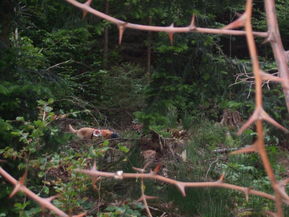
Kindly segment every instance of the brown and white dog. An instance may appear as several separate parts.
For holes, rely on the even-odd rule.
[[[89,128],[87,127],[81,128],[77,130],[75,129],[69,124],[69,128],[70,132],[74,134],[81,139],[93,139],[93,137],[102,137],[106,139],[118,138],[119,137],[118,134],[112,131],[107,129],[103,129]]]

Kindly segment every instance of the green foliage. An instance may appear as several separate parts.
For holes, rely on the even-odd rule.
[[[23,117],[16,117],[16,121],[6,121],[4,128],[6,124],[6,133],[10,135],[16,143],[14,147],[6,144],[2,144],[2,148],[0,152],[5,158],[22,159],[27,159],[27,157],[39,152],[49,141],[49,137],[62,136],[58,129],[50,125],[55,120],[55,114],[52,107],[49,105],[53,103],[54,99],[49,99],[47,102],[42,100],[38,100],[39,110],[39,115],[37,120],[27,120]]]
[[[9,47],[0,50],[0,157],[9,160],[7,167],[15,177],[20,177],[25,167],[29,169],[28,183],[30,188],[44,197],[58,193],[62,196],[53,201],[56,205],[70,214],[85,210],[92,216],[143,216],[144,210],[142,205],[132,202],[114,203],[125,200],[124,195],[129,199],[136,197],[138,185],[134,181],[121,184],[113,182],[103,182],[98,192],[94,193],[87,177],[73,172],[77,168],[89,168],[95,160],[99,168],[111,170],[141,166],[140,153],[143,148],[133,143],[104,141],[98,145],[72,140],[72,135],[62,132],[70,118],[78,118],[82,125],[111,125],[126,131],[121,133],[124,138],[141,139],[143,135],[128,130],[130,121],[135,118],[144,125],[144,132],[153,131],[164,137],[171,137],[167,129],[181,126],[188,131],[186,151],[188,163],[173,159],[168,163],[169,175],[185,181],[216,179],[225,171],[227,182],[252,187],[269,192],[271,188],[257,155],[234,157],[213,153],[217,148],[233,148],[251,144],[256,135],[252,129],[247,129],[240,138],[229,129],[219,125],[224,109],[239,111],[244,120],[254,111],[253,99],[254,93],[249,83],[238,83],[232,86],[238,73],[251,71],[245,39],[240,37],[196,34],[175,34],[173,46],[165,33],[152,33],[150,39],[145,32],[125,31],[122,47],[118,45],[117,28],[105,21],[101,21],[90,15],[83,19],[80,11],[63,1],[48,1],[22,0],[10,1],[8,15],[0,19],[1,39],[10,39],[10,47],[6,40],[0,43]],[[166,26],[172,23],[176,26],[189,25],[192,14],[196,15],[196,26],[220,28],[236,18],[235,14],[244,12],[244,4],[240,1],[195,0],[190,2],[183,0],[162,1],[150,0],[127,0],[123,1],[109,0],[109,14],[130,22]],[[239,193],[216,189],[190,189],[185,200],[174,188],[146,182],[152,194],[160,191],[160,196],[169,203],[174,202],[172,213],[191,216],[263,216],[262,211],[272,209],[273,203],[254,197],[247,202]],[[41,214],[37,204],[17,195],[10,203],[5,200],[12,189],[0,179],[0,216],[36,216]],[[264,85],[264,105],[266,112],[288,127],[288,117],[281,88],[275,84]],[[279,164],[280,145],[287,144],[288,138],[267,124],[265,140],[272,165],[279,179],[283,178],[286,168]],[[276,3],[284,47],[288,47],[288,6],[286,0],[281,0]],[[270,73],[277,72],[270,47],[261,45],[258,49],[262,69]],[[255,30],[267,31],[262,2],[254,2],[255,6],[253,24]],[[146,73],[147,44],[152,47],[151,74]],[[98,214],[95,210],[96,194],[104,201]],[[92,5],[104,12],[106,0],[100,0]],[[57,116],[70,113],[68,120],[58,120]],[[108,46],[103,34],[106,26],[108,33]],[[117,191],[110,190],[112,186],[122,188]]]
[[[186,148],[187,162],[169,164],[170,176],[178,177],[177,180],[192,181],[206,181],[209,179],[217,180],[221,174],[225,174],[225,182],[242,186],[248,186],[261,191],[272,192],[271,184],[265,172],[257,154],[231,156],[228,158],[227,154],[215,152],[213,150],[223,149],[238,148],[252,143],[252,137],[255,133],[251,130],[248,130],[240,137],[225,127],[203,120],[194,122],[194,128],[191,129],[189,142]],[[222,189],[188,189],[186,199],[182,198],[175,188],[169,187],[167,190],[168,198],[178,204],[182,211],[189,214],[193,213],[203,216],[241,216],[247,212],[242,211],[247,209],[250,216],[264,216],[265,211],[273,209],[274,203],[263,198],[251,196],[247,202],[241,192],[229,191]],[[284,172],[284,167],[276,162],[283,154],[274,146],[268,146],[267,149],[277,177]],[[231,210],[224,214],[222,210]]]
[[[91,40],[92,35],[87,28],[83,28],[71,29],[62,29],[55,31],[51,33],[47,33],[43,39],[43,45],[45,48],[44,52],[46,57],[48,58],[50,62],[56,62],[54,63],[65,61],[72,59],[76,61],[80,61],[87,60],[87,55],[91,49],[92,45],[93,47],[93,43]],[[97,58],[93,58],[95,54],[90,57],[92,61]],[[79,55],[80,52],[84,56]]]
[[[184,214],[181,216],[192,216],[217,217],[215,216],[229,217],[233,216],[232,213],[232,198],[228,199],[231,195],[227,192],[223,190],[215,189],[188,189],[186,198],[183,198],[181,194],[174,188],[169,187],[169,192],[167,197],[176,204],[178,205],[178,209]],[[224,212],[225,209],[228,212]]]
[[[80,152],[73,149],[68,142],[72,138],[67,134],[63,134],[54,123],[57,116],[53,111],[52,105],[54,101],[52,98],[47,101],[38,100],[39,110],[38,119],[34,120],[28,120],[23,117],[17,117],[15,121],[3,121],[2,128],[6,134],[13,138],[15,145],[5,144],[0,151],[1,158],[17,162],[21,162],[17,165],[18,170],[22,170],[25,168],[30,168],[31,172],[28,178],[32,190],[37,191],[41,191],[41,196],[46,197],[57,193],[62,195],[53,202],[59,207],[68,212],[74,212],[79,209],[92,209],[94,203],[92,200],[91,185],[87,185],[89,177],[75,173],[74,170],[78,168],[84,168],[91,165],[91,159],[98,161],[100,166],[111,147],[110,143],[107,139],[96,147],[79,147]],[[18,195],[15,200],[13,212],[23,216],[36,215],[40,210],[37,205],[26,200],[22,201]],[[120,156],[126,154],[130,151],[128,147],[122,144],[116,144]],[[139,212],[127,208],[127,213],[133,215],[140,216],[142,215],[135,215]],[[1,187],[1,191],[8,195],[11,189],[4,189]],[[7,210],[7,214],[12,215],[11,211]]]
[[[105,210],[106,212],[101,213],[97,216],[100,217],[117,217],[121,216],[126,217],[143,217],[145,216],[140,213],[142,213],[141,210],[144,209],[143,205],[139,203],[133,203],[131,204],[119,206],[112,205],[107,207]]]
[[[16,212],[18,212],[20,217],[28,217],[32,216],[39,215],[41,211],[41,208],[39,207],[27,209],[31,204],[30,200],[25,202],[21,203],[15,203],[14,206]]]
[[[100,94],[101,100],[96,104],[99,104],[99,108],[105,112],[113,119],[119,120],[121,122],[127,120],[125,119],[131,120],[131,117],[127,117],[128,115],[142,108],[144,103],[144,89],[147,82],[144,76],[144,70],[137,65],[133,64],[123,64],[121,65],[112,67],[109,71],[103,71],[103,78],[102,86],[98,88],[100,88]]]

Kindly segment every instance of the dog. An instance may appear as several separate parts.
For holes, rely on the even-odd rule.
[[[69,128],[70,132],[74,134],[81,139],[92,139],[95,137],[101,137],[107,139],[119,138],[119,135],[116,133],[112,131],[107,129],[103,129],[89,128],[87,127],[81,128],[77,130],[75,129],[69,124]]]

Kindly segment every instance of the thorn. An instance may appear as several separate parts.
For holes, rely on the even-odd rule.
[[[145,196],[141,196],[137,201],[138,202],[143,201],[145,199],[146,200],[150,200],[157,199],[160,197],[153,196],[143,195]]]
[[[83,4],[90,6],[92,2],[92,0],[88,0]]]
[[[121,45],[123,36],[127,23],[121,23],[123,24],[118,24],[119,34],[119,42],[118,40],[119,44],[120,45]]]
[[[156,174],[160,171],[162,164],[160,163],[159,162],[153,170],[153,173]]]
[[[284,189],[282,188],[283,189],[278,189],[279,192],[282,198],[286,201],[287,201],[287,205],[289,201],[289,197],[285,190],[285,187]]]
[[[195,15],[193,15],[192,18],[191,22],[189,26],[189,30],[192,31],[196,29],[195,20]]]
[[[259,108],[256,108],[252,115],[251,116],[245,124],[241,127],[237,133],[239,135],[241,135],[245,129],[246,130],[248,128],[256,121],[259,114],[257,113],[260,113]]]
[[[9,196],[9,198],[11,198],[20,190],[21,186],[25,183],[27,176],[28,171],[27,168],[26,169],[23,175],[16,184],[13,190]]]
[[[223,183],[224,177],[225,177],[225,173],[222,173],[222,174],[218,180],[217,182],[222,183]]]
[[[235,151],[231,152],[230,154],[234,155],[235,154],[241,154],[245,153],[256,152],[257,150],[257,148],[255,144],[247,146],[245,146],[245,147]]]
[[[99,176],[97,177],[93,177],[91,178],[92,182],[92,185],[93,189],[97,191],[98,189],[96,183],[102,178]]]
[[[55,195],[47,198],[44,199],[47,200],[49,202],[50,202],[57,198],[58,196],[59,198],[59,195]]]
[[[142,196],[135,202],[140,202],[144,200],[144,196]]]
[[[83,20],[87,15],[88,14],[87,10],[83,9],[83,13],[82,18]]]
[[[92,186],[94,190],[97,190],[96,181],[97,183],[97,178],[92,178]]]
[[[96,182],[102,177],[96,176],[98,177],[93,177],[91,178],[92,182],[92,186],[94,190],[97,190]],[[96,162],[95,160],[92,167],[90,170],[93,171],[97,171]]]
[[[170,44],[173,45],[174,34],[173,30],[172,32],[168,32],[169,40],[170,40]],[[168,27],[174,28],[174,24],[172,24]]]
[[[81,9],[83,10],[83,14],[82,19],[83,19],[87,16],[88,12],[86,9]],[[84,5],[89,6],[91,5],[92,1],[93,0],[87,0],[84,4],[83,2]]]
[[[22,177],[21,177],[19,181],[21,185],[22,183],[22,186],[25,182],[27,177],[28,172],[27,168],[26,168],[24,173]]]
[[[262,109],[261,118],[262,119],[268,122],[269,123],[270,123],[276,127],[282,130],[286,133],[289,133],[288,129],[287,129],[272,118],[263,110]]]
[[[224,30],[235,29],[241,27],[243,27],[245,24],[246,16],[246,12],[242,14],[238,19],[234,21],[222,28]]]
[[[87,215],[87,212],[86,212],[76,215],[71,216],[73,217],[83,217]]]
[[[18,182],[17,182],[13,190],[9,196],[9,198],[11,198],[20,190],[21,184]]]
[[[91,169],[92,171],[96,171],[97,170],[96,167],[96,161],[94,161],[93,166]]]
[[[268,35],[262,43],[263,44],[270,43],[268,42],[273,42],[275,40],[275,36],[273,32],[272,31],[268,31],[267,33]]]
[[[154,196],[145,195],[145,199],[151,200],[156,199],[158,199],[160,197]]]
[[[241,17],[243,15],[241,13],[235,12],[235,14],[237,17]]]
[[[185,197],[186,196],[185,187],[183,183],[179,182],[176,184],[177,187],[180,191],[183,197]]]
[[[145,170],[140,168],[132,167],[132,169],[138,172],[143,173],[145,172]]]
[[[280,181],[276,187],[276,188],[280,194],[282,198],[286,201],[287,201],[288,204],[289,201],[289,197],[287,193],[286,194],[286,190],[285,188],[287,183],[287,179]]]
[[[264,120],[271,124],[287,133],[289,132],[288,129],[287,129],[280,124],[272,118],[266,113],[262,107],[259,107],[258,109],[257,107],[249,119],[241,128],[238,132],[237,134],[239,135],[242,134],[245,129],[246,129],[257,120]]]
[[[245,193],[245,197],[247,202],[249,201],[249,196],[250,188],[245,188],[244,193]]]

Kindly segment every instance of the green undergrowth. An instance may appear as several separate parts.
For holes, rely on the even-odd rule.
[[[48,197],[56,194],[61,195],[52,202],[67,213],[72,214],[88,211],[88,216],[110,217],[119,216],[145,216],[145,210],[142,204],[135,201],[141,196],[141,185],[139,179],[126,179],[122,180],[108,179],[102,179],[95,184],[91,183],[91,178],[74,170],[79,168],[86,169],[91,167],[95,161],[98,170],[116,172],[114,171],[135,172],[132,167],[142,168],[144,162],[140,154],[145,148],[141,142],[143,136],[150,139],[149,135],[143,135],[129,129],[120,133],[125,140],[113,141],[106,140],[100,141],[82,141],[60,129],[61,121],[57,122],[56,118],[66,114],[53,110],[54,101],[51,99],[46,101],[38,100],[38,116],[34,120],[18,116],[15,120],[1,121],[2,134],[6,136],[7,142],[14,142],[15,146],[8,146],[2,143],[0,151],[1,157],[11,162],[2,166],[16,177],[20,177],[27,167],[28,173],[27,186],[42,197]],[[269,193],[273,193],[272,188],[257,154],[237,155],[229,155],[230,150],[252,144],[256,135],[250,128],[241,136],[236,136],[236,129],[229,128],[207,120],[198,121],[194,120],[182,141],[186,156],[180,158],[180,152],[176,150],[174,154],[165,151],[157,153],[163,166],[159,174],[181,181],[192,182],[217,181],[221,175],[225,174],[224,182],[250,188]],[[165,211],[170,216],[217,217],[241,217],[245,216],[260,217],[265,217],[265,211],[274,210],[274,203],[266,199],[250,195],[247,201],[244,192],[239,192],[223,188],[187,188],[185,198],[175,186],[152,180],[145,180],[145,191],[147,195],[158,196],[159,199],[147,202],[156,209],[152,209],[153,216],[161,216]],[[36,203],[26,199],[22,194],[18,194],[9,201],[0,204],[2,216],[37,216],[41,211]],[[280,150],[280,147],[272,145],[276,141],[275,137],[267,137],[266,140],[270,145],[266,147],[278,179],[282,179],[286,173],[286,168],[279,161],[286,158],[286,152]],[[12,189],[10,185],[1,180],[1,201],[9,195]],[[173,136],[159,128],[157,132],[167,137]],[[96,210],[95,206],[99,203],[103,204]],[[76,118],[79,113],[73,112]],[[286,215],[289,210],[285,209]],[[156,148],[160,143],[156,143]]]
[[[168,177],[181,181],[192,182],[217,181],[223,173],[224,175],[224,182],[257,190],[273,194],[271,185],[263,168],[260,158],[257,154],[235,155],[230,155],[230,151],[250,144],[254,141],[255,135],[253,131],[249,129],[240,136],[236,135],[237,129],[233,129],[205,120],[196,123],[189,129],[189,136],[185,148],[187,156],[185,161],[175,158],[171,158],[163,163],[168,172]],[[145,182],[146,188],[146,194],[160,197],[158,201],[149,202],[152,206],[169,213],[169,216],[220,217],[266,217],[266,211],[274,210],[274,202],[267,199],[252,195],[247,198],[244,192],[223,188],[186,188],[186,197],[183,197],[179,190],[175,186],[148,180]],[[269,145],[267,149],[269,157],[278,179],[284,178],[285,166],[279,162],[280,157],[286,157],[288,152],[280,149],[280,147]],[[215,152],[220,149],[227,149],[229,151]],[[155,216],[159,216],[162,214],[155,211]],[[288,209],[285,209],[285,215],[288,214]]]
[[[260,159],[257,154],[230,155],[231,150],[252,144],[256,134],[250,129],[246,131],[240,136],[236,136],[236,129],[232,130],[219,124],[208,122],[210,121],[202,121],[195,125],[190,130],[190,137],[187,147],[186,145],[188,163],[191,166],[185,166],[173,165],[177,168],[180,168],[177,173],[180,180],[205,181],[217,181],[222,174],[225,175],[224,182],[237,185],[251,188],[268,193],[273,193],[270,183],[264,170]],[[238,192],[228,189],[222,189],[218,188],[214,189],[199,188],[188,191],[189,199],[183,198],[176,196],[176,201],[185,212],[191,213],[191,209],[198,216],[266,216],[265,211],[274,209],[274,203],[269,200],[255,196],[250,196],[247,201],[244,192]],[[280,147],[271,145],[266,148],[277,177],[280,179],[285,169],[278,161],[279,157],[286,155]],[[216,152],[223,149],[228,149],[228,151]],[[178,194],[171,193],[170,196]]]

